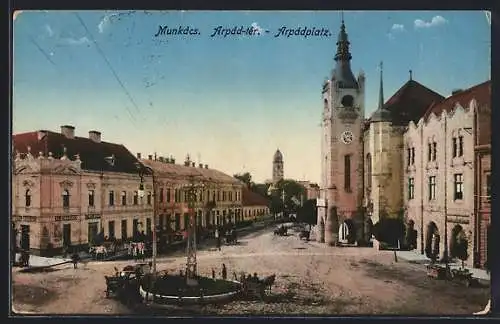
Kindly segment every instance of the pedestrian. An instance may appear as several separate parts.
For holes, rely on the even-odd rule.
[[[216,275],[215,270],[216,269],[212,268],[212,279],[214,279],[215,281]]]
[[[218,250],[221,251],[221,239],[220,234],[218,229],[216,229],[215,233],[216,241],[216,245]]]
[[[222,266],[222,270],[221,272],[223,280],[226,280],[227,278],[227,269],[225,264],[223,262]]]
[[[77,251],[75,250],[72,255],[71,258],[74,268],[75,269],[77,269],[77,265],[79,261],[79,255]]]

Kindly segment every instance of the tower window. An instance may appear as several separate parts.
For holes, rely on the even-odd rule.
[[[68,190],[64,190],[62,194],[63,202],[63,207],[65,208],[69,208],[70,200],[69,201],[70,197],[69,192]]]
[[[342,106],[347,107],[352,107],[353,105],[354,99],[351,95],[347,95],[343,97],[341,101]]]
[[[457,139],[458,138],[454,137],[452,139],[452,157],[457,157]]]
[[[458,139],[458,155],[459,157],[463,156],[463,136],[459,136]]]
[[[26,189],[25,196],[25,205],[26,207],[30,207],[31,205],[31,193],[30,189]]]
[[[436,176],[430,176],[429,179],[429,192],[428,199],[431,200],[435,200],[436,198]]]
[[[349,155],[345,155],[344,158],[344,188],[346,192],[351,192],[351,156]]]
[[[463,174],[455,174],[454,177],[454,200],[462,200],[463,198],[463,184],[464,186],[463,179]]]
[[[436,161],[437,153],[437,144],[438,143],[434,142],[432,144],[432,161]]]

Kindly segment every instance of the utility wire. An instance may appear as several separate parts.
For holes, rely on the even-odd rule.
[[[95,39],[90,32],[88,28],[78,13],[74,13],[79,21],[94,44],[98,52],[104,60],[108,67],[111,71],[116,80],[119,84],[136,110],[140,113],[140,109],[131,95],[119,77],[107,58]],[[130,110],[130,109],[125,106],[131,117],[134,121],[138,121]]]
[[[43,50],[31,35],[28,35],[28,36],[30,40],[34,45],[40,52],[52,65],[56,66],[56,64],[52,60],[48,54]]]

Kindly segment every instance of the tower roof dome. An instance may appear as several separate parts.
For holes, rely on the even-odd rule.
[[[274,155],[274,159],[273,157],[274,162],[282,162],[283,160],[283,156],[280,150],[278,148]]]

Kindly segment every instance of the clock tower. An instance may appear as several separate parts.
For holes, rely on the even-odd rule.
[[[335,56],[335,67],[330,78],[324,82],[322,90],[323,109],[322,118],[322,175],[320,200],[318,204],[318,219],[319,237],[321,241],[334,245],[338,239],[337,235],[339,226],[346,220],[353,218],[358,208],[362,205],[363,171],[363,148],[362,133],[364,122],[364,108],[365,78],[362,71],[356,79],[351,69],[350,62],[352,57],[349,48],[349,43],[343,19],[337,41],[337,52]],[[356,231],[351,222],[347,221],[350,231]]]

